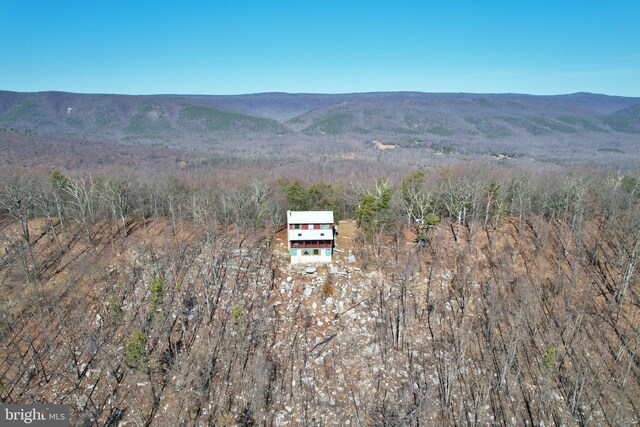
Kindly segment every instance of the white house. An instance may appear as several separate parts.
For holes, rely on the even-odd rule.
[[[334,244],[335,223],[332,211],[287,211],[288,245],[291,257],[291,264],[302,263],[327,263],[332,261],[332,255]]]

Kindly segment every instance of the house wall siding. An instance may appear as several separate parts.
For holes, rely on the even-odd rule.
[[[333,213],[330,211],[288,211],[288,246],[292,264],[301,263],[326,263],[332,261],[332,257],[334,242],[334,234]]]

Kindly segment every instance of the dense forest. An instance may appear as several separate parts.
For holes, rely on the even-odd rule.
[[[267,173],[208,174],[206,169],[148,173],[117,170],[97,174],[50,171],[36,175],[5,168],[0,179],[0,372],[0,403],[50,402],[70,405],[73,425],[308,425],[631,425],[640,423],[640,292],[638,276],[640,249],[640,184],[637,173],[578,169],[549,170],[510,167],[488,162],[466,162],[453,165],[396,172],[385,177],[375,170],[323,180],[302,173],[275,177]],[[284,228],[286,210],[331,209],[340,221],[334,262],[309,275],[303,267],[289,266]]]

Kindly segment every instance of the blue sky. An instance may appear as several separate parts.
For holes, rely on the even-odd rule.
[[[400,1],[297,0],[245,1],[62,1],[0,0],[0,89],[20,91],[58,90],[75,92],[149,94],[164,93],[231,94],[273,91],[326,93],[410,90],[430,92],[507,92],[553,94],[582,91],[640,97],[640,0],[578,1]]]

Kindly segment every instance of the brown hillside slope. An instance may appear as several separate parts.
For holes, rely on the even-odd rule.
[[[612,225],[593,223],[574,224],[530,216],[522,221],[506,220],[495,229],[471,223],[457,233],[456,224],[443,223],[428,232],[429,244],[417,248],[410,234],[364,241],[353,221],[340,223],[334,263],[309,276],[302,268],[289,267],[284,234],[246,236],[234,229],[208,233],[195,223],[163,221],[130,222],[121,230],[100,223],[89,232],[69,223],[59,230],[59,244],[45,232],[45,221],[31,220],[33,258],[21,243],[19,225],[5,218],[0,224],[0,274],[1,298],[0,399],[7,403],[31,401],[70,404],[73,425],[116,425],[121,421],[150,425],[249,425],[253,422],[268,425],[553,425],[631,425],[639,422],[640,380],[638,283],[634,281],[623,295],[616,291],[624,277],[628,244]]]

